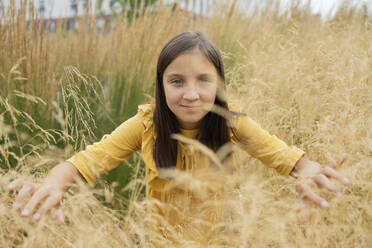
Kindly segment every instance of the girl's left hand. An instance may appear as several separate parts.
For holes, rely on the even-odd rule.
[[[328,208],[328,202],[313,191],[312,186],[315,183],[319,189],[323,187],[334,193],[338,196],[341,196],[341,192],[338,188],[330,179],[333,178],[339,181],[344,185],[350,184],[350,181],[343,175],[335,170],[335,168],[343,163],[346,159],[346,154],[343,154],[338,161],[334,164],[323,168],[320,164],[316,162],[303,157],[297,162],[291,174],[293,176],[297,179],[297,183],[296,190],[299,195],[301,199],[302,205],[301,209],[302,215],[303,220],[308,220],[310,217],[310,210],[312,203],[316,203],[319,206],[323,208]]]

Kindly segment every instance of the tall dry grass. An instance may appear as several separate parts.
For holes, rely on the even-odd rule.
[[[146,213],[147,202],[142,194],[144,186],[143,167],[137,153],[132,160],[120,167],[130,168],[131,176],[125,175],[120,181],[131,182],[122,190],[127,197],[114,193],[116,184],[103,183],[103,187],[92,189],[79,185],[67,193],[62,205],[67,217],[67,224],[61,226],[46,217],[39,223],[20,217],[19,213],[11,208],[13,196],[6,191],[6,185],[15,178],[26,178],[40,182],[49,168],[108,131],[135,111],[137,104],[145,99],[144,93],[151,95],[155,76],[155,62],[162,46],[169,38],[184,30],[201,30],[208,34],[221,49],[225,62],[229,98],[239,103],[246,113],[280,138],[305,150],[308,157],[325,165],[332,162],[342,151],[348,153],[348,160],[340,169],[353,183],[342,190],[343,196],[336,198],[323,190],[320,194],[331,202],[328,209],[313,208],[312,220],[304,223],[300,220],[298,212],[299,204],[294,191],[295,180],[280,176],[247,155],[242,154],[243,160],[240,167],[224,181],[228,189],[223,218],[211,228],[221,228],[218,238],[207,243],[197,242],[181,232],[176,233],[180,247],[369,247],[372,242],[372,171],[371,166],[372,145],[371,120],[372,98],[371,72],[372,64],[372,22],[369,17],[342,12],[333,20],[322,24],[319,18],[298,14],[288,20],[266,16],[258,21],[242,16],[231,6],[217,10],[211,18],[192,21],[190,16],[164,8],[155,13],[147,13],[129,26],[125,18],[117,22],[113,29],[103,35],[88,24],[95,19],[85,18],[78,32],[43,33],[36,23],[28,30],[25,24],[25,9],[18,13],[10,12],[10,19],[1,26],[0,45],[1,50],[0,63],[0,159],[1,167],[0,212],[0,247],[151,247],[147,238],[155,235],[146,225],[151,222]],[[173,247],[169,240],[162,239],[162,247]]]

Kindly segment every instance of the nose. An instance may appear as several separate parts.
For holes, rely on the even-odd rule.
[[[186,91],[183,96],[184,99],[190,101],[194,101],[199,99],[199,95],[197,91],[196,87],[192,86],[186,89]]]

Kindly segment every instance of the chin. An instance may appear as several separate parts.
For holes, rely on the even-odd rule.
[[[196,124],[200,124],[203,118],[190,118],[186,119],[184,118],[180,120],[184,123],[187,123],[192,125]]]

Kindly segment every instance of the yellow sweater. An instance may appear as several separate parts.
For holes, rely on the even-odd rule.
[[[208,158],[192,146],[179,141],[176,171],[180,173],[175,175],[158,170],[153,159],[153,151],[156,135],[152,119],[154,106],[150,104],[139,105],[137,114],[123,123],[110,134],[105,136],[98,142],[88,146],[85,150],[74,155],[68,161],[74,164],[89,184],[93,186],[97,176],[102,173],[112,169],[117,166],[120,162],[129,158],[134,151],[141,150],[142,157],[146,165],[146,193],[149,200],[156,199],[155,203],[150,212],[164,218],[156,224],[163,237],[176,240],[175,233],[178,229],[184,236],[187,228],[190,232],[190,236],[197,240],[206,239],[213,232],[208,224],[216,222],[221,215],[221,200],[224,194],[223,177],[218,174],[210,174],[211,165]],[[247,116],[235,116],[234,130],[231,134],[231,140],[233,144],[239,144],[252,156],[258,159],[267,166],[276,169],[281,175],[288,175],[298,160],[304,155],[304,151],[297,148],[288,146],[274,135],[271,135],[263,129],[254,121]],[[195,137],[198,130],[181,130],[181,134],[191,139]],[[229,104],[229,110],[240,113],[240,108],[233,104]],[[164,220],[175,229],[167,233],[164,226]],[[192,224],[195,216],[203,221]],[[170,203],[172,206],[165,207],[160,203]],[[203,227],[203,222],[208,226]]]

